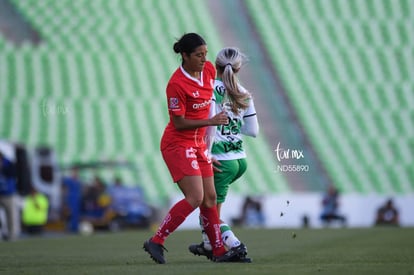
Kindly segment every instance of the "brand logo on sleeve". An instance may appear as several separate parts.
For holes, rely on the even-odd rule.
[[[172,97],[169,100],[169,109],[179,109],[179,102],[178,98]]]

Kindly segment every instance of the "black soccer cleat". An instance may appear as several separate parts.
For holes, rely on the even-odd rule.
[[[251,263],[252,261],[252,259],[247,257],[247,247],[242,243],[237,247],[239,252],[237,256],[233,257],[232,257],[230,261],[232,262],[247,263]]]
[[[143,249],[147,252],[148,252],[150,256],[156,263],[161,264],[165,264],[166,262],[164,256],[164,250],[168,251],[163,245],[155,243],[150,239],[146,241],[145,241],[143,245]]]
[[[195,255],[202,256],[206,256],[209,260],[213,260],[213,254],[211,250],[209,250],[205,249],[203,241],[201,244],[193,244],[189,246],[189,251]]]
[[[231,248],[231,249],[221,256],[215,257],[213,257],[213,261],[218,262],[251,262],[251,258],[246,258],[247,253],[247,249],[245,245],[244,244],[240,244],[239,246]]]
[[[247,255],[247,248],[242,242],[240,245],[236,247],[239,252],[239,256],[242,257],[246,257]]]

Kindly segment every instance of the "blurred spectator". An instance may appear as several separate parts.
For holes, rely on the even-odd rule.
[[[73,169],[70,176],[63,178],[63,215],[65,220],[68,224],[68,231],[76,233],[79,229],[79,224],[81,207],[82,191],[82,183],[79,177],[77,169]]]
[[[120,177],[116,177],[113,184],[108,187],[108,192],[111,197],[111,206],[117,217],[119,223],[118,226],[131,226],[148,227],[150,223],[150,219],[153,213],[153,209],[146,203],[144,193],[142,189],[138,186],[130,187],[124,186]]]
[[[16,174],[16,168],[14,163],[8,159],[0,151],[0,208],[3,208],[5,213],[5,220],[2,225],[1,229],[2,233],[2,237],[7,240],[15,240],[19,236],[21,228],[20,225],[19,198],[17,193]]]
[[[247,196],[243,204],[242,208],[242,212],[239,218],[234,218],[232,221],[234,225],[254,227],[263,226],[265,222],[265,219],[262,210],[262,205],[259,199],[256,199],[249,196]]]
[[[334,221],[340,221],[343,227],[344,226],[346,225],[346,217],[342,215],[339,214],[339,191],[332,185],[330,185],[327,190],[323,197],[322,202],[322,213],[320,217],[320,218],[324,224],[326,226],[330,224]]]
[[[380,206],[380,207],[377,211],[376,221],[375,224],[378,225],[384,225],[399,226],[399,212],[394,205],[393,201],[391,198],[386,201],[384,205]]]
[[[305,215],[302,216],[302,227],[304,228],[308,228],[310,227],[309,216],[305,214]]]
[[[110,206],[111,202],[111,198],[106,191],[106,187],[104,183],[99,176],[95,176],[93,181],[91,185],[87,187],[82,199],[81,220],[88,221],[92,223],[96,227],[107,226],[108,222],[113,216]]]
[[[32,186],[31,192],[24,200],[24,204],[22,214],[22,221],[25,229],[27,233],[32,234],[41,234],[47,222],[48,218],[49,202],[47,197],[43,194],[39,192]]]
[[[108,186],[108,194],[110,195],[111,199],[111,206],[114,211],[118,213],[126,213],[128,210],[128,202],[129,192],[128,188],[124,186],[120,177],[116,177],[114,180],[113,184]]]

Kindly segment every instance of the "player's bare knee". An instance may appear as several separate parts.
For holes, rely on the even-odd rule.
[[[210,208],[215,206],[216,204],[216,196],[212,194],[210,195],[206,195],[204,198],[203,203],[202,201],[202,206]]]
[[[191,205],[195,208],[197,208],[202,204],[203,200],[203,198],[198,196],[189,196],[191,197],[186,197],[186,199],[189,203]]]

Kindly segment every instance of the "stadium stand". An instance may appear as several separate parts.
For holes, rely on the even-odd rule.
[[[19,47],[10,46],[7,41],[0,40],[0,94],[5,95],[0,107],[7,115],[0,118],[1,131],[0,136],[9,140],[20,142],[32,147],[42,144],[53,146],[61,164],[102,160],[126,160],[134,162],[139,170],[139,179],[123,171],[102,172],[104,178],[111,179],[114,173],[120,174],[129,184],[139,184],[144,187],[149,200],[155,203],[164,202],[178,190],[171,182],[170,176],[159,151],[159,140],[168,119],[165,100],[165,85],[171,73],[179,63],[171,48],[175,38],[186,32],[197,31],[205,37],[209,44],[210,60],[214,60],[214,55],[222,46],[210,14],[202,13],[204,3],[188,0],[164,1],[162,5],[150,0],[136,1],[132,0],[118,1],[78,1],[62,0],[58,1],[12,0],[14,4],[22,14],[42,36],[43,41],[35,46],[28,43]],[[261,136],[254,140],[246,140],[251,165],[241,184],[235,185],[234,191],[243,194],[263,194],[289,191],[289,187],[282,175],[275,173],[275,154]]]
[[[319,1],[294,1],[282,0],[278,1],[266,0],[262,1],[246,0],[247,5],[255,25],[284,84],[289,98],[316,151],[334,182],[345,193],[405,194],[414,192],[413,142],[414,130],[413,72],[414,26],[410,20],[414,15],[414,6],[412,1],[365,1],[361,0]]]

